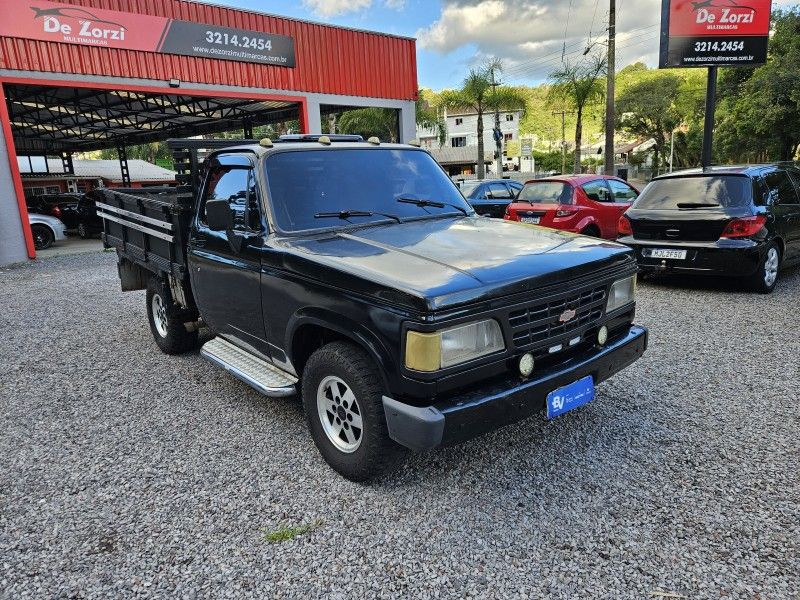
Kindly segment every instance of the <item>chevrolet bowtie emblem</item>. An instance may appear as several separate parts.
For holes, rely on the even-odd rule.
[[[572,309],[566,309],[559,317],[559,323],[565,323],[573,319],[577,314],[576,310]]]

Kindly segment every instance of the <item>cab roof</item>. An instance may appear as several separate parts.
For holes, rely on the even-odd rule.
[[[240,151],[244,150],[253,152],[259,157],[276,151],[297,150],[324,150],[345,148],[350,149],[406,149],[419,150],[419,147],[406,144],[389,143],[364,141],[361,135],[335,135],[300,134],[298,135],[284,135],[275,140],[263,140],[259,143],[237,144],[228,147],[217,149],[215,153],[234,150]]]

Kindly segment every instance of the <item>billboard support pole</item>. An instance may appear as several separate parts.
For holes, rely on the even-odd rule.
[[[704,170],[710,167],[712,163],[712,150],[715,119],[716,95],[718,68],[716,65],[708,68],[708,76],[706,100],[703,142],[702,151],[702,166]]]

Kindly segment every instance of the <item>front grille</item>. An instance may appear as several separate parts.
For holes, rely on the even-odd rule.
[[[569,334],[580,333],[590,328],[602,317],[605,305],[607,286],[604,285],[566,294],[560,297],[546,301],[535,302],[524,308],[511,311],[508,316],[509,324],[513,332],[513,340],[517,349],[532,347],[542,349],[546,352],[551,345],[569,341]],[[575,316],[565,322],[560,321],[565,311],[575,311]]]

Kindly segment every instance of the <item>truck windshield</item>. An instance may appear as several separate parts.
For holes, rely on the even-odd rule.
[[[337,149],[279,152],[267,158],[265,167],[275,219],[280,230],[289,232],[330,227],[331,223],[314,217],[321,213],[342,212],[351,214],[343,225],[386,221],[387,217],[377,213],[386,213],[402,218],[449,215],[462,215],[451,204],[472,212],[454,184],[427,152],[410,149]],[[397,201],[408,198],[446,204],[440,207]]]
[[[693,177],[677,177],[651,181],[634,205],[638,209],[663,210],[673,210],[685,208],[705,208],[709,207],[738,208],[748,206],[752,199],[752,181],[746,176],[695,176]]]

